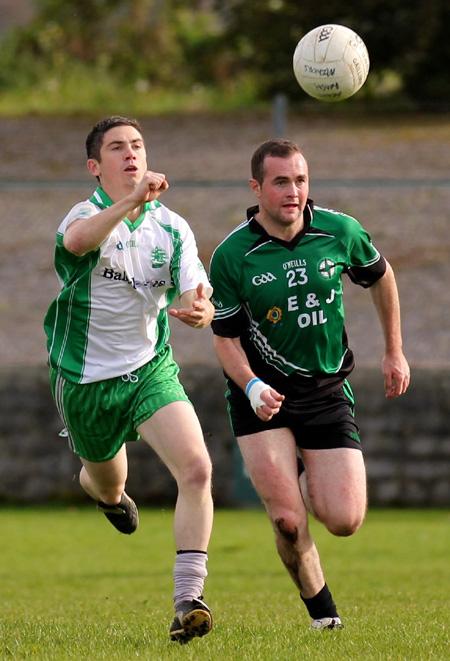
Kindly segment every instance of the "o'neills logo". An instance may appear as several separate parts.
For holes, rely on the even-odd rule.
[[[133,275],[130,279],[127,275],[125,271],[116,271],[110,268],[105,267],[101,275],[108,280],[121,281],[130,284],[134,289],[145,288],[155,288],[162,287],[166,285],[166,281],[162,279],[160,280],[153,279],[149,281],[141,281],[134,278]]]

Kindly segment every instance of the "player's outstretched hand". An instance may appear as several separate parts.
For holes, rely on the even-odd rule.
[[[384,382],[386,397],[389,398],[395,398],[405,393],[410,383],[410,369],[407,361],[402,352],[394,354],[385,354],[382,364],[382,369],[384,377]]]
[[[214,317],[215,309],[213,305],[205,293],[203,283],[200,283],[197,287],[196,291],[188,292],[181,297],[182,303],[190,303],[187,295],[191,294],[192,301],[190,309],[188,307],[177,309],[173,309],[169,310],[169,314],[191,327],[196,328],[205,328],[210,324]]]

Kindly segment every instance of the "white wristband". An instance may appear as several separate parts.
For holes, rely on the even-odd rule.
[[[249,399],[253,410],[256,414],[256,409],[264,405],[265,403],[261,398],[261,393],[266,390],[270,390],[270,386],[263,382],[262,380],[255,378],[250,381],[246,386],[245,393]]]

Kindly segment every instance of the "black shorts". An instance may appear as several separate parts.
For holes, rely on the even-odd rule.
[[[342,387],[323,397],[307,402],[284,400],[280,411],[267,422],[260,420],[254,412],[245,393],[232,382],[228,382],[229,390],[226,394],[229,405],[229,415],[233,433],[237,437],[253,434],[268,430],[283,428],[289,428],[293,433],[298,447],[306,449],[326,449],[347,447],[361,450],[361,444],[359,436],[359,429],[354,418],[354,405],[353,394],[349,385],[346,381]]]

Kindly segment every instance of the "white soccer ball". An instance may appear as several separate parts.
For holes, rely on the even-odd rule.
[[[370,65],[368,51],[362,39],[352,30],[342,25],[328,24],[317,27],[306,34],[299,42],[294,52],[293,63],[294,72],[298,82],[305,92],[316,99],[328,102],[335,102],[344,100],[355,94],[366,81]]]

